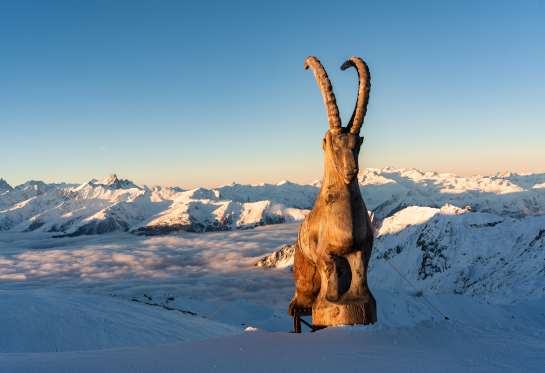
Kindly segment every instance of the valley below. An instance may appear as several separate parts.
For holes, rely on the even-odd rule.
[[[82,184],[49,184],[33,181],[14,187],[0,180],[0,352],[0,372],[31,372],[44,363],[53,371],[97,372],[117,368],[126,371],[159,371],[183,367],[188,371],[197,371],[205,364],[208,369],[276,371],[295,367],[334,370],[340,357],[347,371],[364,364],[371,369],[406,371],[454,371],[475,369],[481,371],[536,371],[545,364],[545,174],[514,174],[506,172],[486,177],[461,178],[455,175],[388,168],[362,170],[357,178],[365,202],[375,222],[375,244],[369,267],[369,284],[378,304],[378,325],[333,327],[313,333],[289,334],[294,325],[286,310],[294,292],[292,247],[301,222],[311,210],[322,182],[305,185],[290,183],[247,185],[233,184],[210,190],[138,186],[114,175]],[[265,269],[264,273],[232,302],[183,342],[184,338]],[[294,346],[301,346],[298,357],[293,355]]]

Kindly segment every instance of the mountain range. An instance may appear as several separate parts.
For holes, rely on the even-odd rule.
[[[320,180],[304,186],[286,181],[275,184],[240,185],[235,183],[212,189],[201,188],[186,190],[177,187],[139,186],[128,180],[119,179],[114,173],[101,180],[94,179],[81,185],[64,183],[50,184],[33,180],[12,188],[5,180],[0,179],[0,230],[15,232],[56,232],[61,236],[73,236],[105,233],[120,230],[142,235],[155,235],[178,231],[203,232],[221,230],[247,229],[262,225],[301,221],[313,207],[321,185]],[[381,169],[367,168],[359,172],[358,181],[367,208],[375,214],[378,219],[385,219],[410,206],[437,208],[448,204],[461,208],[468,206],[474,211],[519,219],[529,216],[545,215],[545,173],[531,174],[520,174],[505,172],[490,176],[459,177],[455,175],[389,167]]]
[[[477,212],[445,204],[441,209],[415,206],[405,208],[392,216],[379,221],[376,227],[372,258],[369,265],[369,284],[371,288],[385,288],[398,289],[415,296],[420,296],[411,284],[425,295],[461,294],[500,304],[512,304],[517,302],[540,299],[545,295],[545,216],[536,217],[530,216],[520,219]],[[288,245],[255,263],[259,266],[290,268],[293,264],[294,245]],[[402,277],[394,272],[392,266],[401,272]]]

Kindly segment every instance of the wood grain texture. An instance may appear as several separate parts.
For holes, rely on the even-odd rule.
[[[351,133],[358,135],[361,129],[367,109],[371,85],[370,80],[370,73],[367,65],[360,57],[352,57],[345,62],[341,67],[343,71],[351,67],[355,67],[357,71],[359,81],[358,96],[355,109],[351,118],[347,126]]]
[[[326,134],[322,144],[324,151],[324,175],[322,185],[313,209],[300,226],[294,257],[294,276],[296,288],[295,294],[287,312],[293,316],[307,316],[312,309],[313,322],[316,328],[333,325],[354,324],[367,324],[376,322],[376,303],[367,285],[367,269],[373,245],[373,232],[370,219],[357,182],[357,175],[359,171],[358,158],[362,141],[357,133],[351,133],[350,128],[332,127],[330,117],[330,129]],[[352,129],[356,128],[356,120],[363,122],[365,111],[357,105],[353,117],[354,124]],[[327,78],[327,83],[319,86],[331,87],[331,95],[323,93],[329,117],[331,112],[326,97],[334,97],[331,84]],[[369,89],[359,89],[366,97],[357,101],[367,104]],[[314,72],[320,85],[319,76],[327,75],[320,64],[322,71]],[[309,57],[306,61],[312,61],[316,66],[317,59]],[[364,82],[364,86],[371,87]],[[308,64],[314,69],[313,64]]]
[[[341,121],[338,108],[336,102],[336,100],[331,83],[325,70],[319,60],[315,56],[310,56],[305,60],[304,67],[305,70],[310,67],[316,78],[322,94],[326,108],[330,127],[330,130],[339,131],[341,127]]]

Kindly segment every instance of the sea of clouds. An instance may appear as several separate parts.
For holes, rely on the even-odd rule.
[[[295,242],[299,223],[260,227],[249,230],[206,233],[186,233],[155,237],[143,237],[122,233],[64,238],[53,238],[51,234],[0,233],[0,278],[3,290],[20,289],[44,289],[114,296],[129,298],[143,295],[166,295],[189,297],[208,301],[219,302],[229,300],[264,268],[254,266],[258,260],[285,245]],[[294,292],[293,272],[286,270],[270,270],[238,297],[277,308],[286,308]]]

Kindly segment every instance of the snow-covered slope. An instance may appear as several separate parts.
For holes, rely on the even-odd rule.
[[[269,267],[283,268],[293,266],[293,258],[295,251],[295,242],[294,244],[288,245],[283,246],[282,248],[263,258],[254,265],[258,266]]]
[[[475,296],[498,303],[513,303],[523,300],[542,298],[545,293],[545,217],[527,217],[521,220],[484,213],[471,212],[447,205],[440,209],[433,209],[410,207],[383,221],[374,246],[376,250],[373,259],[370,263],[370,272],[384,272],[389,265],[379,252],[383,254],[410,281],[426,294],[460,294]],[[380,286],[410,289],[399,277],[370,276],[371,283],[380,281]]]
[[[369,266],[369,282],[371,288],[403,289],[408,294],[415,293],[414,289],[398,275],[385,276],[391,270],[389,262],[395,267],[414,285],[426,295],[449,294],[460,294],[479,297],[500,304],[510,304],[525,300],[541,299],[545,294],[545,216],[537,217],[529,216],[523,219],[518,219],[477,212],[473,212],[450,205],[446,205],[439,209],[424,207],[409,207],[380,222],[374,245],[374,253]],[[276,252],[262,259],[259,265],[284,267],[292,264],[293,249]]]
[[[388,327],[380,325],[331,327],[314,333],[296,334],[266,332],[250,327],[245,332],[235,335],[195,341],[187,341],[159,346],[59,353],[15,354],[0,354],[0,364],[2,372],[33,373],[37,371],[92,373],[117,372],[206,372],[210,371],[233,372],[342,372],[346,371],[399,372],[540,372],[545,364],[545,332],[541,329],[485,323],[467,323],[459,321],[426,321],[409,328]]]
[[[80,184],[68,184],[63,182],[61,183],[54,183],[48,184],[41,181],[30,180],[22,184],[18,185],[14,188],[13,189],[21,191],[29,187],[30,186],[34,186],[38,187],[42,190],[51,190],[57,188],[67,188],[76,187]]]
[[[468,178],[461,177],[451,174],[439,174],[435,172],[424,173],[414,169],[395,169],[390,167],[381,169],[368,168],[359,172],[358,179],[364,200],[369,210],[371,210],[380,218],[388,217],[406,207],[412,206],[433,207],[437,208],[446,204],[451,204],[458,207],[470,206],[474,211],[487,212],[502,216],[521,217],[529,215],[539,216],[545,214],[545,173],[535,174],[517,174],[506,172],[497,174],[489,177],[475,176]]]
[[[103,349],[134,346],[144,346],[171,343],[180,340],[204,321],[203,317],[190,312],[184,312],[157,307],[110,297],[36,290],[25,291],[0,291],[0,352],[58,352]],[[211,319],[206,328],[201,328],[188,339],[207,338],[236,333],[244,330],[244,326],[228,325]]]
[[[300,185],[284,181],[275,185],[269,184],[246,185],[232,184],[211,190],[203,189],[184,190],[179,188],[139,187],[130,181],[119,179],[113,174],[99,181],[94,180],[78,186],[67,184],[47,184],[37,181],[31,181],[12,188],[4,180],[0,181],[0,230],[35,232],[57,232],[73,236],[88,234],[98,234],[119,230],[148,235],[162,234],[180,230],[196,232],[253,228],[262,225],[301,221],[312,207],[319,191],[320,180],[308,185]],[[545,174],[521,174],[503,173],[488,177],[477,176],[470,178],[463,178],[451,174],[425,173],[412,169],[397,170],[391,167],[382,169],[364,169],[358,176],[361,191],[367,206],[380,220],[389,217],[409,206],[437,208],[448,203],[461,208],[471,206],[472,211],[487,212],[501,216],[520,217],[545,215]]]
[[[99,181],[93,180],[76,187],[65,187],[32,181],[12,190],[7,190],[0,197],[0,229],[16,232],[58,232],[73,236],[85,234],[99,234],[119,230],[148,235],[162,234],[178,230],[197,232],[253,228],[262,225],[301,221],[315,202],[316,188],[283,182],[276,185],[262,184],[253,186],[233,184],[213,190],[197,189],[186,191],[178,188],[140,187],[127,180],[120,180],[113,174]]]
[[[445,206],[441,208],[410,207],[377,222],[377,239],[369,273],[371,289],[376,298],[379,324],[371,326],[333,327],[313,333],[304,325],[302,335],[286,333],[294,326],[285,311],[294,292],[292,272],[282,269],[270,269],[197,331],[189,340],[174,344],[237,293],[262,271],[253,265],[260,258],[295,241],[298,224],[285,224],[241,231],[175,235],[162,237],[141,237],[121,232],[98,236],[83,236],[62,240],[51,238],[51,233],[0,232],[0,277],[3,289],[15,289],[0,292],[0,371],[6,372],[67,371],[71,372],[228,371],[286,371],[295,370],[358,371],[364,368],[371,371],[455,371],[526,372],[540,371],[545,363],[544,264],[545,217],[530,216],[519,219]],[[379,251],[426,295],[426,299],[414,291],[386,262]],[[446,321],[426,300],[451,319]],[[276,309],[247,301],[275,305]],[[202,301],[211,297],[222,303]],[[290,255],[274,257],[281,261]]]

